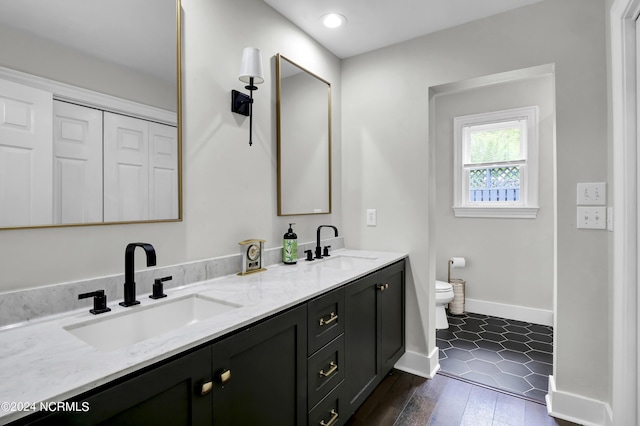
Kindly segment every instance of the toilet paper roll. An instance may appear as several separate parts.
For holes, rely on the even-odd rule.
[[[455,268],[456,267],[460,268],[465,267],[465,258],[461,257],[452,257],[450,260],[450,266]]]

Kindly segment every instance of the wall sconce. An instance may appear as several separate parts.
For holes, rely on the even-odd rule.
[[[231,106],[232,112],[250,117],[249,145],[252,146],[252,115],[253,91],[258,89],[254,84],[259,84],[264,82],[263,74],[262,57],[259,49],[250,47],[246,47],[243,51],[239,79],[241,81],[249,84],[244,88],[250,91],[250,96],[232,89],[232,104]]]

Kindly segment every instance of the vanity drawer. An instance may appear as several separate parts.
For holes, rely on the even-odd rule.
[[[343,380],[345,376],[344,361],[344,334],[340,336],[321,349],[308,359],[308,381],[308,406],[312,407],[325,397],[330,390]]]
[[[347,404],[343,402],[342,390],[344,386],[344,382],[341,382],[338,386],[331,391],[320,403],[309,412],[308,421],[308,426],[336,426],[343,425],[348,419],[345,413]]]
[[[344,288],[340,288],[311,301],[308,304],[308,354],[309,356],[344,332]]]

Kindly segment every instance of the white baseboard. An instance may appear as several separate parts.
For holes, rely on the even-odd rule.
[[[440,368],[438,360],[438,349],[437,347],[428,355],[407,350],[394,366],[396,369],[427,378],[433,378]]]
[[[468,312],[510,319],[542,325],[553,326],[553,311],[499,303],[467,298],[465,301],[465,311]]]
[[[548,394],[546,395],[547,411],[551,416],[587,426],[594,426],[609,425],[613,424],[612,419],[612,412],[610,406],[605,402],[566,392],[557,391],[554,377],[552,374],[549,378]]]

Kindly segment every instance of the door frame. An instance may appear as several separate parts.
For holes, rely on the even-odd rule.
[[[636,49],[636,20],[640,14],[640,0],[615,0],[610,11],[611,63],[611,111],[612,115],[611,130],[612,143],[613,233],[611,262],[612,270],[611,278],[612,340],[611,362],[612,368],[611,422],[616,425],[638,424],[640,417],[637,404],[639,394],[638,385],[639,360],[638,355],[638,311],[639,303],[637,286],[638,282],[638,183],[637,178],[638,166],[637,147],[638,125],[637,104],[638,96],[637,77],[639,56]]]

